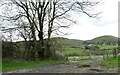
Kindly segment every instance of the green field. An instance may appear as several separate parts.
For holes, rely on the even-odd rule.
[[[112,57],[101,61],[100,64],[103,66],[108,67],[106,68],[118,67],[118,62],[120,59],[120,57],[118,61],[118,57]]]
[[[68,56],[71,56],[82,55],[86,53],[86,50],[85,49],[77,48],[66,48],[61,52],[64,54]]]
[[[103,56],[101,55],[93,55],[89,56],[70,56],[70,58],[72,58],[77,61],[83,60],[96,59],[103,59]],[[114,57],[111,55],[109,55],[109,58]]]
[[[101,49],[113,49],[119,47],[116,45],[99,45],[98,47]]]
[[[117,58],[113,57],[111,58],[106,59],[102,61],[101,60],[101,64],[102,64],[107,67],[117,67],[118,65],[118,58],[116,57]]]
[[[99,46],[100,50],[107,52],[112,53],[112,51],[114,48],[118,48],[118,46],[116,45],[99,45],[98,48]]]
[[[79,61],[80,60],[96,59],[103,59],[103,55],[96,55],[92,54],[91,56],[87,55],[84,54],[89,54],[88,50],[79,48],[66,48],[61,52],[63,53],[72,59],[73,57],[73,60]],[[100,50],[106,51],[104,52],[109,52],[109,58],[113,57],[111,53],[112,53],[112,49],[115,48],[119,47],[115,45],[99,45]],[[104,50],[104,49],[105,49],[106,50]],[[90,50],[89,49],[89,51],[90,51]],[[77,58],[76,59],[76,57],[77,57]]]
[[[88,50],[87,49],[77,48],[64,48],[62,52],[64,54],[68,56],[76,56],[88,54]],[[112,51],[113,49],[119,47],[116,45],[100,45],[98,46],[101,52],[101,50],[107,52],[112,53]]]
[[[35,68],[46,65],[59,62],[68,62],[65,60],[49,60],[35,61],[24,61],[16,60],[12,60],[12,61],[8,59],[3,59],[2,64],[2,70],[3,72],[15,70],[24,69],[30,68],[28,69],[33,68]]]
[[[70,56],[69,58],[71,58],[76,61],[85,60],[91,59],[91,57],[89,56]],[[68,59],[68,60],[69,60],[70,59]]]

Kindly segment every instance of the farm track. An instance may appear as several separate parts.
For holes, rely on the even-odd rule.
[[[57,63],[49,65],[43,66],[39,68],[29,69],[25,69],[19,70],[8,72],[6,73],[117,73],[116,70],[118,68],[110,68],[112,69],[105,68],[99,65],[100,64],[95,64],[93,63],[97,61],[89,60],[81,60],[83,61],[78,61],[74,62],[76,61],[63,63],[61,62],[62,63]],[[88,67],[77,67],[82,64],[84,64],[91,65]]]

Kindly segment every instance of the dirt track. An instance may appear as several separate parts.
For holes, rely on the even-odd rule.
[[[91,64],[94,62],[90,60],[84,60],[84,61],[70,62],[64,63],[60,62],[62,63],[57,63],[49,65],[43,66],[39,68],[29,69],[30,70],[26,69],[19,70],[8,72],[11,73],[116,73],[116,69],[118,68],[110,68],[112,69],[105,68],[97,64]],[[88,66],[84,67],[77,67],[82,64],[88,64]]]

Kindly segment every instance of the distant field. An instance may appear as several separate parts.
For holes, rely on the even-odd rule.
[[[72,58],[70,60],[68,59],[70,61],[74,61],[87,60],[92,58],[89,56],[71,56],[67,58]]]
[[[95,60],[99,59],[97,60],[101,59],[99,60],[103,59],[103,55],[93,55],[89,56],[70,56],[70,58],[72,58],[77,61],[83,60],[94,59],[92,60],[97,59]],[[111,55],[109,55],[109,58],[114,57]]]
[[[99,45],[98,47],[101,49],[113,49],[119,47],[116,45]]]
[[[77,48],[66,48],[61,52],[64,53],[66,55],[71,56],[82,55],[86,53],[86,50],[85,49]]]
[[[112,51],[114,48],[118,48],[118,46],[116,45],[99,45],[98,48],[99,46],[100,50],[112,53]]]
[[[82,55],[88,54],[88,50],[80,48],[66,48],[61,52],[64,54],[68,56],[76,56],[79,55],[77,56]],[[112,53],[112,51],[113,49],[119,47],[116,45],[100,45],[98,46],[100,50],[101,50]]]

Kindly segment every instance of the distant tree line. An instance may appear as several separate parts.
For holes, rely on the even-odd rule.
[[[89,45],[89,44],[102,45],[118,45],[119,41],[84,41],[83,44]]]

